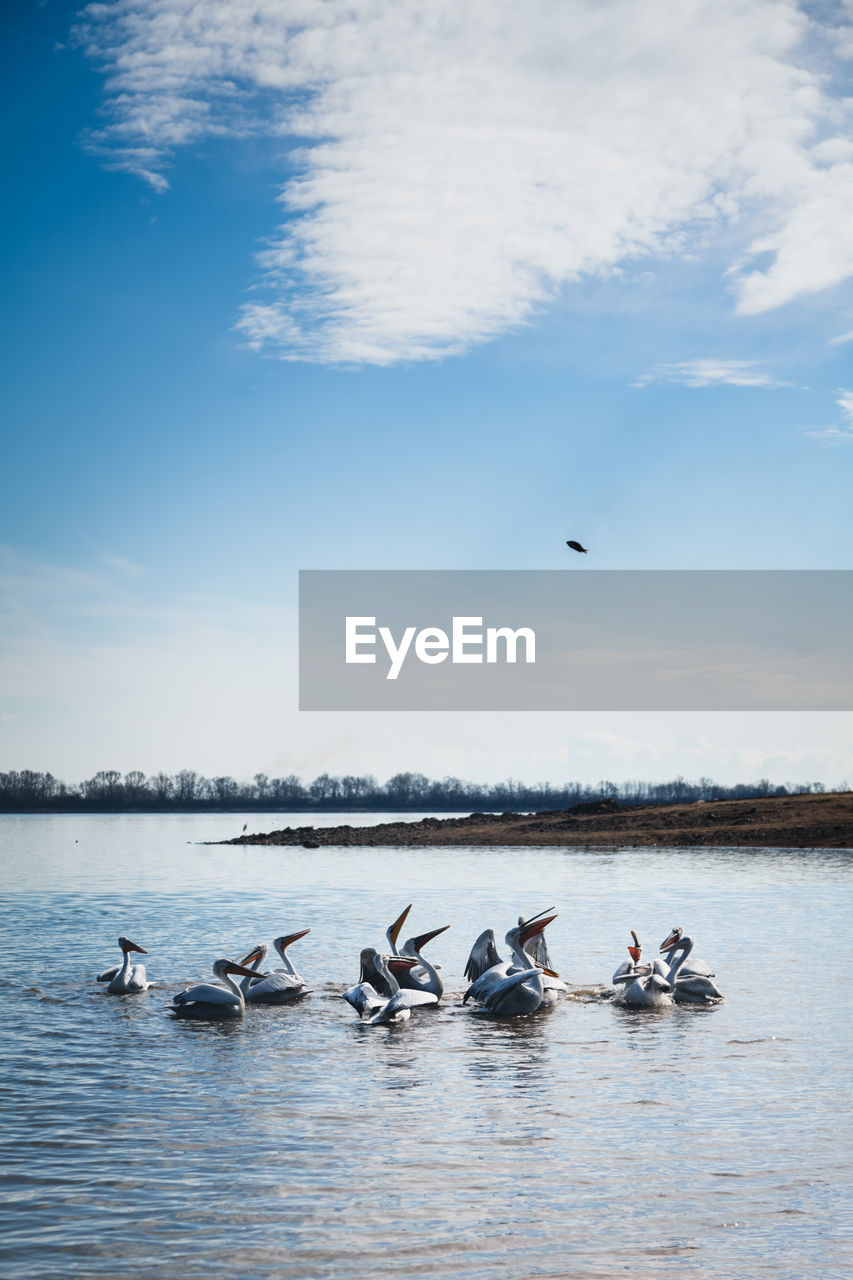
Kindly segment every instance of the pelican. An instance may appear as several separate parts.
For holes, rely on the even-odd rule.
[[[614,984],[621,984],[623,989],[617,996],[617,1000],[632,1007],[657,1008],[669,1007],[673,1004],[672,985],[650,964],[633,966],[632,970],[614,977]]]
[[[504,1016],[517,1016],[556,1002],[558,992],[568,990],[554,971],[537,966],[524,948],[527,942],[541,932],[556,916],[542,916],[534,917],[509,930],[505,936],[505,941],[512,951],[512,959],[504,962],[497,953],[492,930],[486,930],[475,942],[464,973],[473,980],[463,999],[463,1005],[470,999],[493,1012],[499,1012]],[[510,979],[514,979],[509,986],[503,986]],[[485,967],[490,958],[492,963]]]
[[[375,971],[382,976],[392,991],[390,998],[366,1019],[367,1025],[376,1025],[397,1024],[409,1020],[413,1008],[421,1006],[437,1004],[439,997],[432,992],[424,990],[402,989],[399,984],[392,969],[411,968],[416,966],[418,962],[414,957],[389,956],[377,954],[374,959]]]
[[[431,940],[447,930],[450,926],[444,926],[409,939],[403,944],[401,956],[414,958],[418,963],[412,968],[405,967],[401,969],[398,980],[400,987],[431,992],[440,1000],[445,986],[436,966],[432,965],[421,953],[421,949]]]
[[[124,957],[122,965],[106,970],[97,976],[97,982],[109,982],[107,990],[112,994],[132,994],[147,990],[151,984],[147,981],[145,967],[141,964],[131,964],[130,953],[135,952],[148,955],[147,951],[122,935],[117,941]]]
[[[631,929],[631,935],[634,941],[634,946],[629,945],[628,948],[630,959],[621,963],[614,972],[612,982],[615,984],[622,981],[624,975],[633,973],[640,963],[642,954],[642,948],[636,933]]]
[[[714,976],[708,969],[704,961],[697,961],[685,971],[685,965],[693,950],[694,942],[692,938],[684,936],[683,928],[675,928],[661,946],[661,952],[665,954],[669,963],[668,980],[672,986],[676,1002],[681,1003],[706,1004],[720,1002],[724,997],[713,980]]]
[[[301,997],[308,993],[304,979],[298,974],[286,953],[287,946],[309,933],[311,929],[307,928],[289,935],[283,935],[275,939],[273,944],[284,966],[268,975],[249,981],[248,992],[241,983],[246,1000],[250,1003],[282,1004]]]
[[[242,991],[231,975],[237,974],[251,979],[259,976],[255,971],[235,962],[222,958],[213,964],[213,974],[225,983],[225,987],[208,984],[200,984],[187,989],[174,997],[170,1010],[175,1016],[200,1019],[242,1017],[245,1010],[245,1001]]]

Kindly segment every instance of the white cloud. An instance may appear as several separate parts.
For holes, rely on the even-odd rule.
[[[633,385],[638,388],[652,383],[670,383],[697,388],[715,385],[728,385],[771,389],[782,387],[791,387],[792,383],[779,381],[757,367],[753,361],[701,358],[688,361],[660,365],[653,370],[641,376]]]
[[[848,331],[848,332],[841,334],[830,340],[830,345],[842,345],[853,341],[853,330]]]
[[[841,426],[835,425],[809,430],[803,434],[818,439],[828,444],[853,444],[853,392],[841,388],[836,402],[842,413],[844,421]]]
[[[731,276],[741,313],[756,314],[853,274],[853,166],[844,134],[846,104],[830,97],[824,72],[833,45],[791,0],[702,0],[663,6],[655,0],[378,0],[117,0],[85,9],[81,35],[108,75],[109,124],[89,139],[116,166],[131,170],[162,191],[175,149],[208,136],[260,132],[301,141],[300,171],[283,187],[284,222],[262,256],[261,297],[243,310],[238,326],[250,342],[290,358],[375,363],[442,357],[523,322],[564,284],[585,274],[611,272],[629,258],[682,251],[721,221],[739,222],[743,254]]]

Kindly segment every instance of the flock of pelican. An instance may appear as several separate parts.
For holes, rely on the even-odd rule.
[[[524,1016],[555,1004],[569,989],[552,965],[543,931],[557,916],[546,911],[519,921],[504,936],[510,956],[503,960],[497,949],[493,929],[486,929],[474,942],[464,972],[470,984],[461,1003],[471,1002],[484,1012],[502,1018]],[[447,929],[448,925],[411,937],[398,950],[397,939],[411,908],[411,903],[386,930],[387,950],[362,949],[358,982],[341,994],[367,1026],[397,1024],[408,1020],[416,1008],[437,1005],[445,990],[439,967],[424,956],[423,948]],[[205,1019],[243,1017],[247,1004],[283,1004],[303,997],[309,989],[286,953],[288,947],[311,931],[306,928],[273,940],[282,967],[268,973],[261,970],[270,948],[258,943],[240,960],[218,959],[212,969],[220,984],[202,983],[175,994],[169,1009],[176,1017]],[[643,963],[641,946],[633,930],[628,960],[619,965],[612,979],[617,1001],[633,1008],[661,1008],[674,1003],[712,1004],[724,999],[707,964],[693,957],[694,941],[678,926],[665,937],[658,957]],[[131,962],[135,953],[148,954],[142,947],[123,936],[117,940],[123,955],[122,963],[97,975],[110,994],[133,995],[150,987],[143,964]]]

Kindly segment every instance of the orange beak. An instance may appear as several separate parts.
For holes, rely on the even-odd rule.
[[[394,923],[388,928],[387,935],[394,945],[396,945],[400,931],[411,909],[412,904],[409,904],[403,911]]]
[[[522,947],[531,938],[542,932],[558,915],[554,914],[543,919],[535,919],[532,921],[528,921],[520,933],[519,937]]]
[[[307,928],[300,931],[296,932],[281,939],[280,944],[282,951],[293,942],[305,936],[310,932],[310,928]]]
[[[439,928],[417,936],[413,939],[413,943],[415,950],[420,951],[428,942],[448,929],[451,926],[443,926]]]
[[[227,968],[227,972],[251,977],[251,978],[266,977],[266,974],[260,974],[256,971],[236,962],[228,962]]]

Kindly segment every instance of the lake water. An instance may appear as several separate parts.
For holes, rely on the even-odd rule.
[[[664,1276],[832,1278],[850,1275],[853,1236],[850,1062],[853,857],[844,851],[489,849],[300,849],[200,847],[240,831],[244,815],[9,817],[1,818],[3,1057],[3,1280],[117,1277],[147,1280],[433,1276],[474,1280]],[[489,925],[501,936],[517,919],[555,905],[560,917],[549,928],[550,953],[573,993],[550,1011],[503,1024],[461,1007],[464,962],[475,935]],[[165,1009],[175,990],[209,977],[212,960],[306,926],[312,930],[291,952],[313,992],[294,1007],[251,1010],[235,1024],[176,1022]],[[446,1000],[399,1028],[364,1028],[339,993],[357,979],[359,948],[382,944],[385,927],[411,901],[405,936],[450,923],[429,951],[444,967]],[[650,955],[675,923],[686,926],[728,998],[719,1007],[646,1012],[621,1009],[603,991],[635,928]],[[146,946],[151,991],[134,997],[110,997],[93,975],[118,959],[119,932]],[[250,830],[302,823],[300,816],[253,815]]]

